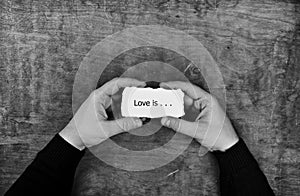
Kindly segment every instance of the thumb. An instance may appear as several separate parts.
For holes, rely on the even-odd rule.
[[[191,122],[181,119],[179,119],[171,117],[163,117],[161,120],[161,124],[166,127],[171,128],[176,131],[189,136],[194,137],[195,137],[197,130],[198,126],[197,123],[193,122]]]
[[[125,131],[129,131],[129,130],[137,128],[142,126],[142,122],[139,118],[127,117],[126,118],[122,118],[114,120],[108,121],[104,121],[105,125],[105,129],[108,134],[109,138],[110,137],[117,134],[121,133]]]

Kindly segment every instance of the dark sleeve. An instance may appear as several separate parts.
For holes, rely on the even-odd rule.
[[[57,133],[52,140],[39,152],[33,161],[16,181],[5,194],[6,196],[25,195],[70,195],[72,187],[74,175],[78,164],[84,154],[84,150],[80,151],[67,142]]]
[[[216,156],[219,165],[220,171],[220,186],[221,196],[273,196],[274,194],[265,176],[259,167],[257,162],[253,156],[250,152],[243,140],[240,138],[238,142],[233,146],[229,149],[224,152],[217,151],[212,153]]]

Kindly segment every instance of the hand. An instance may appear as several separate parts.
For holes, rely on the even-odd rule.
[[[111,96],[118,92],[121,88],[133,86],[138,87],[143,87],[147,84],[144,82],[133,79],[127,78],[114,78],[114,79],[106,83],[98,89],[94,90],[80,107],[72,119],[69,123],[59,134],[67,141],[75,147],[81,150],[85,147],[90,147],[98,144],[102,142],[108,138],[114,135],[137,128],[142,126],[142,121],[138,118],[121,118],[116,120],[108,121],[106,120],[108,116],[107,115],[105,110],[111,105],[112,100]]]
[[[193,137],[200,143],[211,151],[217,150],[224,151],[228,149],[236,143],[239,139],[231,123],[226,114],[217,101],[214,97],[199,87],[194,85],[190,83],[178,81],[174,81],[170,82],[164,82],[159,85],[162,87],[176,89],[182,89],[185,93],[184,102],[187,107],[194,107],[190,109],[196,109],[199,113],[198,117],[196,118],[195,122],[191,122],[181,119],[174,118],[170,117],[165,117],[161,119],[161,123],[165,126],[189,136]]]

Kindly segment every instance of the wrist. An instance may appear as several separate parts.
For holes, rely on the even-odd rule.
[[[63,139],[76,148],[81,151],[85,148],[85,146],[80,137],[77,131],[74,123],[72,119],[67,126],[60,132],[59,133],[59,134]]]
[[[234,146],[239,140],[240,139],[235,131],[235,130],[229,119],[229,118],[226,117],[226,120],[223,128],[222,131],[223,134],[220,134],[223,136],[218,138],[220,141],[218,141],[219,145],[220,148],[216,150],[218,150],[224,152]]]
[[[238,144],[239,138],[236,134],[235,136],[234,136],[227,141],[226,144],[223,145],[222,148],[216,150],[218,150],[224,152],[228,150],[233,147],[237,142]]]
[[[220,151],[215,151],[211,153],[215,155],[219,164],[221,170],[224,174],[225,176],[228,175],[237,173],[240,169],[250,166],[256,166],[257,164],[256,160],[255,159],[249,150],[244,141],[240,138],[239,137],[239,141],[230,148],[228,149],[224,152]]]

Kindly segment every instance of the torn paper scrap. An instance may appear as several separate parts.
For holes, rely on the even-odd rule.
[[[184,116],[184,94],[181,89],[173,90],[169,90],[161,88],[156,89],[148,88],[126,87],[123,92],[122,95],[121,112],[122,116],[127,117],[137,117],[158,118],[166,116],[179,117]]]

